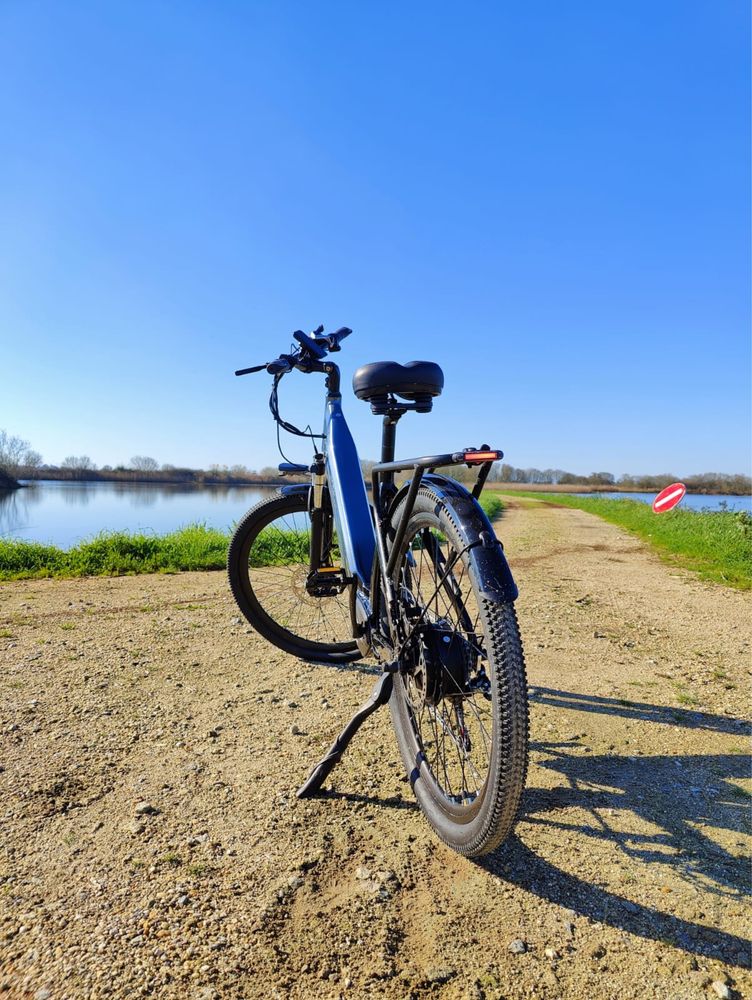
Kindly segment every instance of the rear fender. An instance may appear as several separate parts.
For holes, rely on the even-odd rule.
[[[468,552],[470,565],[482,595],[495,602],[512,602],[517,599],[519,592],[509,567],[501,544],[487,516],[478,503],[464,486],[451,478],[436,473],[428,473],[423,476],[422,485],[429,486],[437,496],[440,506],[446,508],[457,527],[465,545],[476,543]],[[389,508],[390,517],[405,497],[410,482],[403,485],[395,496]]]

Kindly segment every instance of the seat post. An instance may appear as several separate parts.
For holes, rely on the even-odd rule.
[[[387,413],[383,419],[381,458],[381,463],[394,461],[396,436],[396,425],[399,418]]]
[[[382,434],[381,463],[394,461],[396,437],[396,425],[404,411],[397,407],[389,407],[383,419]],[[393,483],[394,476],[390,473],[384,475],[382,483]]]

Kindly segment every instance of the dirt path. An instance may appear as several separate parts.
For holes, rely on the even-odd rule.
[[[516,501],[499,526],[521,591],[519,608],[532,690],[532,763],[524,811],[515,839],[484,865],[456,857],[433,838],[413,803],[385,711],[371,719],[336,772],[332,796],[303,805],[293,792],[340,724],[372,688],[372,667],[343,670],[305,665],[263,643],[239,620],[221,573],[0,585],[0,997],[73,998],[440,997],[695,998],[752,994],[744,920],[749,794],[744,718],[750,659],[750,597],[666,568],[637,541],[583,512]],[[154,809],[137,816],[139,802]],[[508,950],[519,938],[525,951]]]

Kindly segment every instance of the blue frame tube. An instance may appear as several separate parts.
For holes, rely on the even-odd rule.
[[[362,588],[368,593],[375,548],[375,536],[374,527],[356,447],[342,410],[341,395],[329,394],[327,398],[324,429],[327,479],[343,563],[349,575],[357,576]]]

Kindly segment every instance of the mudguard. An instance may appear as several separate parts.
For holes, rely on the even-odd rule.
[[[298,494],[303,494],[307,495],[311,489],[311,483],[300,483],[298,484],[293,484],[281,486],[278,490],[282,495],[286,496]]]
[[[468,551],[468,558],[482,594],[490,600],[497,602],[513,602],[517,599],[519,592],[506,559],[502,545],[484,511],[464,486],[451,478],[435,473],[424,474],[421,485],[429,486],[449,512],[458,528],[465,544],[471,544],[480,540],[481,544],[476,544]],[[389,516],[394,512],[406,494],[410,482],[402,486],[390,505]]]

